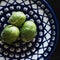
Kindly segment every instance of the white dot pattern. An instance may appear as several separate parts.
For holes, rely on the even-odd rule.
[[[31,42],[25,44],[25,43],[20,42],[20,39],[18,39],[18,41],[13,44],[15,45],[11,46],[10,46],[5,43],[1,42],[0,45],[1,46],[0,49],[1,56],[1,60],[9,60],[7,59],[14,60],[18,60],[16,59],[25,60],[45,60],[47,57],[48,55],[49,57],[50,53],[53,49],[52,47],[54,47],[56,39],[57,34],[55,21],[53,15],[50,11],[50,9],[46,6],[45,5],[47,4],[43,4],[41,1],[33,0],[34,1],[30,0],[8,0],[4,1],[1,1],[0,4],[0,34],[1,32],[6,26],[7,25],[11,24],[8,22],[8,20],[9,18],[13,12],[18,11],[23,11],[26,15],[27,19],[26,17],[26,20],[30,20],[34,22],[35,24],[36,22],[37,30],[37,36],[34,38],[33,39]],[[4,58],[2,58],[3,55]]]

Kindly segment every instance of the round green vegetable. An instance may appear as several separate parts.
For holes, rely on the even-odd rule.
[[[21,35],[22,41],[27,42],[31,41],[36,35],[37,33],[37,29],[35,23],[31,21],[26,21],[22,27],[21,30]]]
[[[19,36],[20,32],[18,28],[14,26],[10,25],[7,25],[4,29],[1,34],[2,41],[5,42],[9,44],[11,44],[16,41],[16,40]]]
[[[26,19],[26,15],[22,12],[18,12],[20,11],[12,13],[12,15],[9,19],[8,22],[12,24],[13,25],[20,27],[25,21]]]

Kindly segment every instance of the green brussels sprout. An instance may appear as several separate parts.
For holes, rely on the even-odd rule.
[[[37,32],[37,28],[34,22],[30,21],[26,21],[22,27],[21,30],[21,35],[22,41],[27,42],[29,42],[36,36]]]
[[[11,44],[16,41],[19,36],[20,32],[18,28],[14,26],[10,25],[7,25],[1,33],[1,35],[2,41],[8,43],[6,44]]]
[[[10,24],[20,27],[25,21],[26,19],[26,15],[22,12],[18,12],[20,11],[16,12],[12,13],[12,14],[8,21]]]

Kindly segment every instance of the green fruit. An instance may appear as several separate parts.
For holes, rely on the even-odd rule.
[[[25,14],[22,12],[21,12],[17,11],[19,12],[14,12],[11,17],[10,17],[8,21],[10,22],[8,23],[12,23],[11,24],[19,27],[20,26],[25,22],[26,18]]]
[[[18,28],[14,26],[10,25],[7,25],[4,29],[1,34],[2,40],[2,41],[7,43],[10,44],[11,44],[16,41],[16,40],[19,36],[20,32]]]
[[[22,27],[21,30],[21,35],[22,41],[27,42],[31,41],[36,35],[37,33],[37,29],[35,23],[31,21],[26,21]]]

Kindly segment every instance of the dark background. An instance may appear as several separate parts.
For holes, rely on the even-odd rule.
[[[60,1],[58,0],[47,0],[49,4],[50,4],[54,11],[57,17],[59,25],[58,28],[59,26],[59,31],[60,31]],[[49,59],[50,60],[60,60],[60,38],[58,38],[58,43],[55,50]],[[60,32],[59,32],[59,36],[60,36]]]

